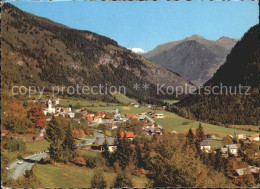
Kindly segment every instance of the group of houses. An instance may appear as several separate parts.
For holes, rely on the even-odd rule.
[[[156,135],[154,134],[158,135],[162,135],[162,131],[161,128],[157,127],[155,127],[154,123],[144,123],[142,133],[144,135]]]
[[[259,143],[259,133],[254,134],[248,137],[247,139],[246,134],[247,133],[241,132],[236,132],[234,133],[234,137],[231,135],[229,135],[231,139],[241,140],[245,143],[249,143],[251,142],[258,141]],[[232,154],[236,156],[238,155],[238,148],[237,144],[227,144],[220,149],[222,154],[224,157],[228,157],[228,154]],[[207,137],[207,139],[202,141],[200,144],[200,146],[201,150],[206,152],[208,153],[212,151],[212,147],[209,139],[216,139],[217,137],[216,135],[212,134],[208,134]]]
[[[53,101],[50,97],[47,102],[43,102],[41,105],[41,109],[45,115],[50,114],[54,115],[55,116],[60,116],[73,118],[75,117],[75,113],[73,112],[72,111],[70,107],[63,107],[59,105],[59,99],[53,99]]]
[[[256,166],[249,166],[251,165],[240,168],[238,168],[234,169],[232,175],[229,175],[234,179],[244,179],[246,175],[250,175],[250,174],[257,178],[259,177],[260,168]],[[234,136],[230,135],[228,136],[232,139],[234,139],[243,143],[259,142],[259,133],[254,134],[248,137],[246,137],[246,133],[242,132],[236,132],[235,131]],[[236,144],[226,144],[228,145],[224,145],[220,150],[222,156],[226,158],[229,157],[229,153],[231,155],[238,156],[239,148],[240,147]],[[207,134],[207,139],[201,142],[200,145],[201,150],[208,153],[213,152],[214,152],[211,146],[209,138],[210,139],[214,139],[218,138],[217,136],[213,134],[209,134],[208,136]]]

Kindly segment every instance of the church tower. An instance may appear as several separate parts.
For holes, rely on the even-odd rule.
[[[50,110],[52,107],[52,103],[50,98],[48,101],[48,109]]]

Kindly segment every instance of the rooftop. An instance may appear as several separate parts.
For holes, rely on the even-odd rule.
[[[208,140],[204,140],[199,144],[202,146],[210,146],[210,141]]]
[[[109,146],[113,146],[115,143],[115,139],[111,137],[107,138],[101,137],[99,138],[95,141],[99,144],[97,145],[104,145],[106,139],[107,142],[108,147]]]
[[[225,146],[228,148],[231,149],[238,149],[238,146],[235,144],[230,144]]]
[[[121,132],[120,134],[122,138],[125,136],[127,137],[125,138],[134,138],[134,133],[132,132]]]

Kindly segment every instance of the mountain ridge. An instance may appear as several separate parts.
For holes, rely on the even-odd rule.
[[[215,72],[222,64],[224,62],[227,55],[230,51],[233,46],[237,41],[236,39],[232,39],[227,37],[222,37],[216,40],[208,40],[203,37],[199,35],[195,34],[182,40],[176,41],[171,42],[157,46],[155,49],[143,55],[145,57],[161,65],[166,68],[179,74],[185,78],[185,79],[189,80],[197,86],[203,85],[206,81],[212,77]],[[186,45],[187,48],[182,50],[185,52],[175,52],[179,45],[186,44],[190,41],[195,41],[204,47],[198,46],[197,53],[193,53],[196,51],[195,49]],[[204,53],[202,49],[208,52],[208,54]],[[215,55],[211,60],[212,55],[213,54]],[[192,66],[193,70],[190,69]],[[189,55],[192,54],[192,56]],[[200,59],[197,58],[200,57]]]
[[[2,77],[6,82],[1,83],[3,87],[10,86],[10,83],[21,84],[28,86],[32,84],[37,85],[45,85],[49,87],[52,85],[94,85],[99,84],[111,86],[126,86],[127,92],[127,96],[138,99],[147,96],[147,98],[142,100],[152,99],[156,100],[162,98],[156,94],[156,84],[165,83],[168,85],[193,86],[190,82],[183,79],[173,72],[166,69],[123,47],[119,46],[117,42],[111,39],[89,31],[79,30],[73,29],[47,19],[30,14],[19,9],[11,4],[5,3],[2,8],[2,38],[3,62],[2,67],[3,73]],[[141,91],[139,95],[133,88],[134,83],[142,84],[147,82],[150,86],[149,91]],[[114,99],[110,96],[106,97],[102,96],[103,101],[107,98]],[[16,78],[10,73],[15,71]],[[92,95],[91,98],[101,98]],[[156,75],[159,71],[162,75]],[[162,78],[163,75],[167,75],[167,77]]]

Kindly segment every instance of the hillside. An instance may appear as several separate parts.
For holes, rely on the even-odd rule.
[[[88,31],[75,30],[61,24],[56,23],[50,20],[27,13],[19,9],[12,5],[5,3],[2,8],[2,87],[10,89],[12,85],[37,86],[45,86],[47,91],[52,85],[67,86],[79,84],[81,86],[95,86],[99,85],[106,86],[126,86],[127,97],[133,97],[137,99],[147,100],[154,100],[159,98],[156,95],[156,83],[165,83],[172,86],[178,85],[183,86],[190,83],[173,72],[145,59],[141,56],[136,54],[125,48],[121,47],[113,40]],[[87,98],[111,101],[115,100],[113,96],[107,95],[89,95]],[[133,88],[134,83],[142,84],[146,83],[150,85],[149,90],[136,92]],[[147,96],[145,99],[142,96]]]
[[[220,67],[216,73],[203,87],[207,86],[211,88],[215,86],[220,86],[221,82],[223,86],[232,87],[232,93],[235,93],[235,86],[238,93],[238,85],[251,86],[250,95],[238,94],[231,94],[226,95],[224,90],[223,95],[205,95],[202,91],[202,95],[191,95],[177,103],[177,107],[171,107],[170,109],[186,117],[195,118],[199,120],[203,120],[208,122],[220,124],[244,124],[259,125],[259,111],[258,100],[259,96],[258,83],[259,80],[258,75],[259,68],[258,67],[260,57],[259,52],[259,25],[252,27],[235,46],[227,57],[226,62]],[[242,92],[246,92],[246,88],[242,88]]]
[[[211,78],[216,71],[224,62],[227,55],[238,40],[225,37],[222,37],[216,41],[208,40],[198,35],[194,35],[186,38],[184,40],[171,42],[157,46],[155,49],[143,55],[144,56],[168,69],[173,71],[179,74],[184,78],[191,81],[193,83],[198,86],[203,85],[207,80]]]

